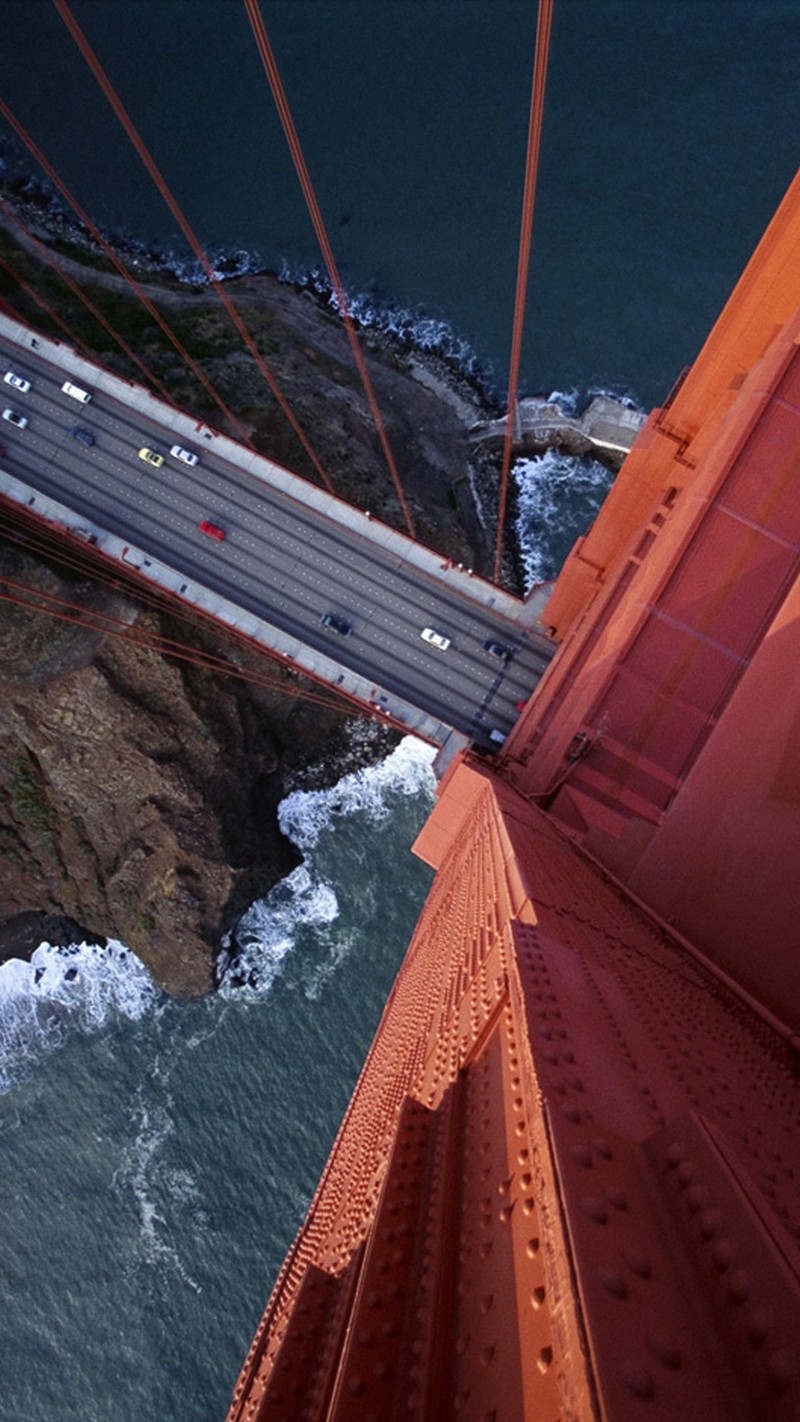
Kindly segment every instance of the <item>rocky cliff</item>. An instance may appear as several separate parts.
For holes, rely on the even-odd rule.
[[[210,989],[220,937],[252,899],[261,895],[296,862],[294,851],[279,833],[274,810],[290,784],[320,783],[388,750],[387,733],[354,720],[351,712],[308,703],[273,670],[265,687],[265,660],[208,629],[175,624],[175,614],[140,605],[127,591],[102,585],[40,556],[30,538],[2,514],[0,521],[0,846],[3,864],[0,957],[35,947],[38,934],[73,936],[76,923],[93,935],[117,936],[141,956],[160,985],[174,994],[194,996]],[[366,360],[421,538],[454,559],[485,570],[492,552],[480,500],[493,501],[494,467],[489,456],[470,456],[464,431],[486,412],[474,390],[436,357],[424,357],[387,337],[365,334]],[[340,322],[318,299],[263,274],[229,284],[237,306],[341,495],[392,523],[400,513]],[[304,454],[208,290],[188,291],[168,276],[147,276],[148,291],[265,454],[308,476]],[[75,255],[74,244],[57,258],[188,411],[224,427],[159,330],[93,253]],[[106,366],[132,377],[126,358],[34,253],[5,233],[0,243],[7,266],[0,277],[0,298],[24,320],[64,340],[29,292],[37,290]],[[22,585],[115,618],[136,637],[112,636],[17,604]],[[250,681],[162,655],[147,644],[157,635],[224,657]],[[54,233],[39,225],[38,239],[53,244]]]

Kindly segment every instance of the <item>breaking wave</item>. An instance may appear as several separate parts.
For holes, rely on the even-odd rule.
[[[433,785],[431,766],[436,750],[408,735],[385,760],[347,775],[330,789],[309,792],[294,791],[280,803],[278,815],[281,829],[304,853],[315,846],[323,829],[329,828],[336,818],[362,812],[376,825],[392,813],[392,795],[397,794],[414,796]]]
[[[517,492],[516,532],[528,587],[556,577],[577,538],[586,531],[595,518],[614,477],[606,467],[592,459],[573,456],[549,449],[543,455],[517,460],[513,469]],[[558,395],[559,404],[567,398]]]
[[[0,1091],[5,1091],[29,1074],[48,1054],[62,1046],[71,1034],[91,1035],[114,1021],[141,1019],[162,998],[143,964],[128,948],[113,939],[104,946],[81,944],[57,948],[45,942],[34,951],[29,962],[13,958],[0,966]]]
[[[471,344],[444,318],[432,316],[422,307],[408,307],[397,303],[373,291],[346,291],[348,313],[356,324],[391,336],[409,347],[427,354],[439,356],[468,380],[474,382],[485,395],[492,390],[494,377],[492,370],[480,360]],[[311,291],[333,311],[339,315],[340,304],[327,276],[317,268],[298,267],[284,261],[278,273],[279,281]]]
[[[374,863],[362,876],[358,870],[365,823],[371,827],[373,853],[379,829],[398,815],[402,800],[431,803],[434,783],[431,764],[435,751],[412,737],[406,737],[384,761],[345,776],[334,787],[319,791],[294,791],[282,801],[278,811],[281,830],[304,854],[304,862],[243,915],[217,961],[219,992],[224,996],[263,996],[269,993],[294,951],[302,950],[295,977],[306,996],[315,997],[356,938],[348,924],[340,922],[340,904],[330,879],[347,882],[349,896],[356,903],[363,886],[359,881],[375,875]],[[347,840],[348,827],[358,825],[358,843]],[[322,839],[329,841],[326,852],[322,852]]]

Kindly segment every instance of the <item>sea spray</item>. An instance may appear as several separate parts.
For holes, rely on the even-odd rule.
[[[93,1034],[117,1019],[138,1020],[162,998],[143,964],[128,948],[113,939],[104,946],[80,944],[60,948],[44,943],[33,952],[29,963],[13,958],[0,967],[0,1091],[4,1091],[27,1075],[48,1054],[63,1044],[71,1034]]]
[[[412,737],[406,737],[384,761],[345,776],[333,787],[319,791],[294,791],[279,805],[280,828],[304,854],[304,863],[275,886],[265,898],[256,902],[241,918],[218,960],[219,990],[224,997],[243,994],[262,996],[270,991],[293,951],[300,950],[301,960],[295,965],[293,982],[314,998],[354,941],[349,925],[353,913],[372,918],[376,906],[364,902],[375,875],[375,864],[365,852],[364,821],[371,827],[370,847],[379,854],[380,828],[397,815],[403,800],[413,800],[418,814],[420,799],[431,803],[434,783],[431,765],[435,750]],[[338,923],[342,909],[331,879],[340,876],[348,883],[347,923]]]
[[[527,587],[555,578],[576,540],[593,522],[614,477],[605,466],[592,459],[575,457],[555,450],[549,450],[541,455],[517,460],[512,468],[517,491],[516,531]]]

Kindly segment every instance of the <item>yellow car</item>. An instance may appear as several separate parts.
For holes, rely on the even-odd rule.
[[[139,450],[139,458],[156,468],[160,468],[164,463],[164,456],[146,447]]]

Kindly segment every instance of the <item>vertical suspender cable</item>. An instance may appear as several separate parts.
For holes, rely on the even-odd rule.
[[[222,303],[237,332],[252,356],[261,374],[317,472],[331,493],[333,488],[329,477],[276,382],[223,284],[218,279],[207,256],[104,70],[65,0],[51,0],[112,108],[147,172],[161,195],[203,270],[210,285]]]
[[[509,376],[507,416],[502,455],[501,479],[493,581],[500,583],[503,537],[516,410],[525,304],[541,133],[553,0],[539,0],[528,137],[525,178],[519,249]]]
[[[360,347],[339,273],[277,67],[256,0],[243,0],[281,121],[321,250],[383,451],[400,503],[409,535],[414,538],[415,532],[409,508]]]

